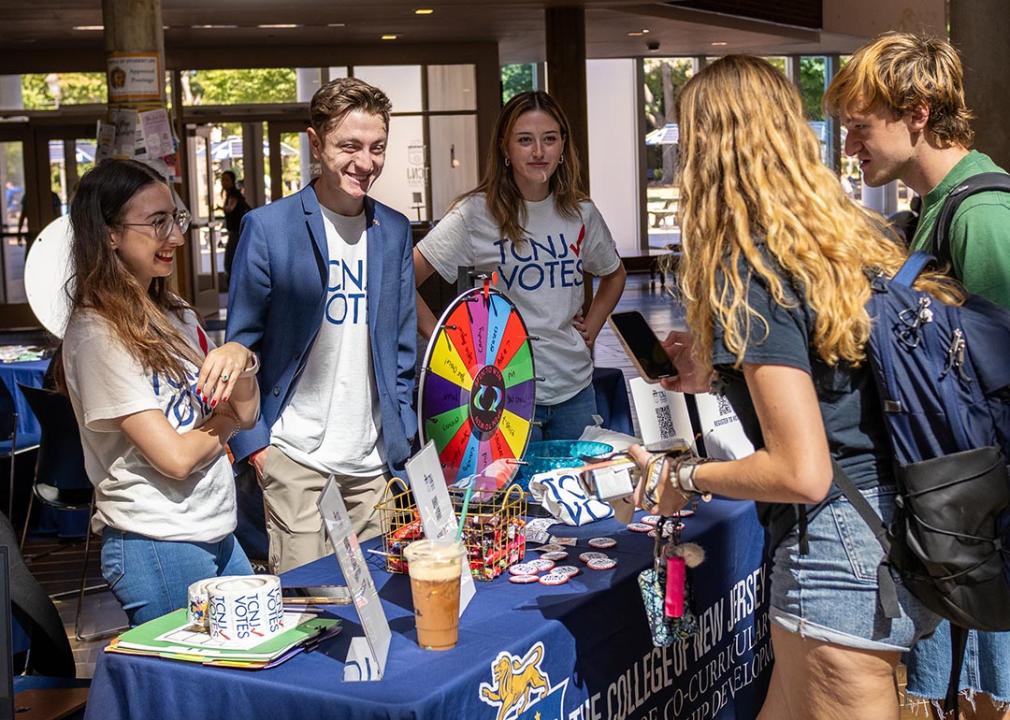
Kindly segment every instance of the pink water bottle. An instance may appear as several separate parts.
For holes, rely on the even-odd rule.
[[[685,578],[686,568],[684,557],[670,555],[667,559],[667,571],[664,608],[665,617],[678,618],[683,617],[684,611]]]

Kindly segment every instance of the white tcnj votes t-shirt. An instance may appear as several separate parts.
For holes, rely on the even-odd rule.
[[[381,415],[372,364],[368,325],[367,280],[367,233],[364,213],[349,218],[322,208],[329,258],[326,307],[320,329],[289,401],[271,430],[271,443],[297,462],[324,473],[358,476],[376,475],[384,471],[385,453],[381,435]]]
[[[201,426],[211,415],[210,409],[198,396],[195,389],[199,368],[185,361],[188,382],[182,384],[144,369],[122,344],[106,320],[93,311],[79,310],[72,315],[64,336],[62,354],[69,394],[81,432],[86,471],[96,490],[96,511],[91,528],[97,533],[107,526],[161,540],[200,542],[216,542],[236,528],[235,487],[232,468],[226,453],[182,481],[168,478],[156,470],[113,421],[145,410],[158,409],[181,435]],[[213,347],[191,311],[186,311],[184,321],[168,315],[202,358]]]
[[[553,195],[540,202],[525,202],[527,210],[524,242],[517,244],[503,238],[500,228],[490,214],[483,193],[466,198],[446,215],[418,245],[419,251],[445,280],[454,284],[459,266],[472,266],[479,271],[495,271],[499,274],[497,287],[515,303],[530,333],[542,339],[532,342],[536,375],[544,379],[536,385],[536,404],[554,405],[571,398],[591,383],[593,366],[590,351],[571,321],[583,305],[584,271],[601,277],[617,270],[621,262],[609,229],[592,201],[579,203],[580,218],[566,218],[556,211]]]

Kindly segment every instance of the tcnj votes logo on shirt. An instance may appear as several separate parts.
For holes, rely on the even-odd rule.
[[[494,243],[499,252],[499,263],[498,272],[507,290],[517,288],[527,291],[535,291],[545,286],[551,288],[567,288],[581,286],[583,282],[583,266],[580,257],[586,229],[582,224],[576,240],[566,239],[565,233],[548,234],[545,241],[529,238],[518,244],[503,238]]]
[[[150,380],[156,397],[163,406],[165,416],[174,427],[180,430],[187,430],[212,412],[210,406],[202,400],[196,390],[198,371],[187,363],[185,368],[186,381],[181,383],[167,376],[152,373]],[[209,351],[209,342],[201,326],[196,326],[195,330],[199,347],[205,357]],[[164,395],[168,396],[167,405],[163,399]]]
[[[196,391],[196,385],[198,378],[198,374],[186,368],[186,382],[181,383],[169,377],[154,372],[151,376],[151,382],[153,390],[159,401],[163,406],[165,416],[174,427],[180,430],[185,430],[196,425],[198,421],[209,415],[211,410],[210,406],[202,401]],[[163,398],[167,395],[167,405]]]
[[[328,322],[335,325],[343,325],[344,323],[359,324],[367,322],[367,304],[366,295],[367,285],[366,264],[364,259],[352,260],[349,265],[344,259],[329,260],[329,272],[327,284],[328,294],[325,315]]]

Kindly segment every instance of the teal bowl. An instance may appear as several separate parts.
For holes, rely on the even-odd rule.
[[[602,442],[573,440],[551,440],[529,443],[523,459],[527,464],[522,466],[515,482],[521,486],[524,490],[528,490],[529,481],[535,474],[564,468],[579,467],[586,464],[582,457],[589,456],[605,455],[613,452],[613,446]]]

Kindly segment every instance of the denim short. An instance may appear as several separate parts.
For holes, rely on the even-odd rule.
[[[878,651],[905,651],[934,630],[940,619],[910,594],[894,573],[901,616],[895,619],[885,618],[878,602],[877,567],[884,553],[869,528],[844,496],[839,496],[810,519],[807,526],[809,553],[800,554],[798,531],[794,530],[775,550],[771,582],[771,620],[782,628],[806,638],[858,649]],[[894,514],[894,488],[885,486],[861,490],[862,494],[887,523]]]
[[[998,704],[1010,703],[1010,631],[1001,633],[969,631],[964,662],[961,669],[960,690],[968,695],[978,692],[988,693]],[[949,622],[942,622],[932,636],[919,642],[906,658],[908,684],[907,689],[908,694],[920,698],[939,700],[944,698],[949,680],[951,661],[950,630]]]

